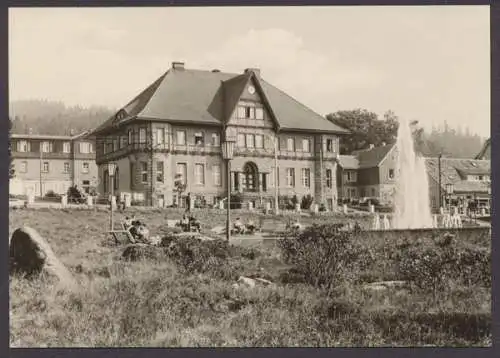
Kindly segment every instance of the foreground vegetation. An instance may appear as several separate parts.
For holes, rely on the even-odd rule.
[[[56,254],[80,282],[82,289],[76,292],[61,291],[48,277],[30,281],[14,276],[10,283],[10,338],[12,347],[69,346],[406,346],[434,345],[441,346],[491,346],[491,283],[489,247],[479,243],[457,242],[451,237],[422,238],[413,242],[400,240],[389,246],[377,241],[366,242],[351,234],[337,232],[331,225],[316,226],[299,235],[283,239],[277,244],[239,243],[238,247],[221,241],[173,240],[166,234],[165,247],[156,249],[155,255],[134,261],[122,259],[123,247],[111,246],[102,233],[109,217],[99,212],[75,212],[43,209],[10,211],[10,231],[24,224],[34,227],[48,240]],[[236,288],[232,285],[239,276],[266,278],[276,284],[264,287]],[[366,284],[383,280],[403,280],[409,283],[402,288],[370,289]],[[165,219],[164,212],[152,212],[145,216],[153,232],[161,230]],[[217,224],[218,217],[202,219]]]

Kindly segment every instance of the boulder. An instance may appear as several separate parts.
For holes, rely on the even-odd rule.
[[[43,272],[58,279],[60,283],[67,287],[76,288],[76,282],[69,271],[60,261],[56,256],[48,243],[35,229],[25,226],[26,227],[16,229],[13,233],[9,241],[10,273],[22,273],[28,278],[32,278],[37,276]]]

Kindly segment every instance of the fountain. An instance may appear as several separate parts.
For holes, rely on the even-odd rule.
[[[397,159],[397,178],[394,202],[395,204],[395,211],[393,217],[392,228],[397,229],[408,229],[433,228],[433,220],[430,207],[428,178],[424,158],[415,153],[410,125],[404,120],[400,120],[396,144],[396,148],[398,152]]]

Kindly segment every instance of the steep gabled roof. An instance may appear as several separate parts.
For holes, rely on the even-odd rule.
[[[220,72],[172,68],[143,91],[123,108],[127,115],[117,121],[115,115],[98,128],[96,132],[109,128],[116,124],[135,118],[146,120],[162,120],[174,123],[179,122],[210,125],[221,125],[232,111],[244,87],[251,77],[256,78],[256,83],[263,96],[263,101],[267,102],[268,109],[281,128],[291,130],[320,131],[343,134],[350,132],[334,124],[262,79],[251,71],[245,74],[236,74]]]
[[[470,181],[464,180],[460,173],[476,172],[481,171],[477,174],[483,174],[488,175],[491,170],[491,162],[487,160],[463,159],[455,158],[441,158],[441,182],[443,189],[448,184],[454,184],[454,190],[458,192],[486,192],[488,187],[487,183],[479,181]],[[431,178],[437,182],[439,182],[439,167],[438,158],[425,158],[425,162],[428,174]]]
[[[378,167],[381,163],[386,157],[390,151],[394,148],[395,144],[388,144],[385,145],[364,150],[360,150],[353,153],[358,159],[359,163],[359,169]]]

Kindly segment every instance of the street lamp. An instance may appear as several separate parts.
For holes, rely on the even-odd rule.
[[[113,206],[114,186],[114,180],[113,180],[117,166],[116,163],[111,162],[107,164],[108,173],[109,177],[110,193],[110,207],[111,205],[110,212],[110,231],[114,231],[113,214]]]
[[[227,202],[227,211],[226,234],[226,238],[229,243],[230,237],[230,197],[231,193],[230,162],[234,156],[234,144],[236,140],[236,132],[234,128],[228,127],[225,132],[224,141],[222,147],[222,155],[223,159],[226,163]]]
[[[454,187],[452,183],[447,183],[446,186],[446,191],[448,198],[448,209],[451,215],[451,195],[452,195],[454,191]]]

